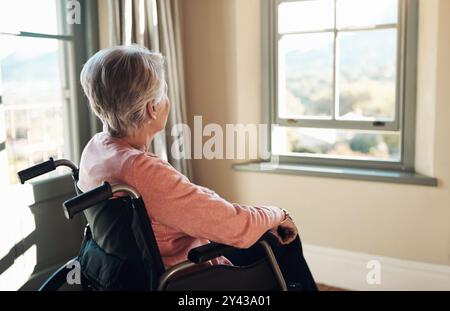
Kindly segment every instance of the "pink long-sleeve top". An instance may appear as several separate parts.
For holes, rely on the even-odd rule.
[[[247,206],[228,202],[211,190],[191,183],[187,178],[175,169],[168,163],[152,153],[140,151],[132,147],[123,139],[112,137],[108,133],[103,132],[95,135],[89,142],[82,153],[78,186],[84,193],[100,185],[105,181],[112,183],[125,183],[135,188],[141,195],[151,222],[163,262],[166,268],[186,260],[189,250],[213,241],[241,248],[247,248],[256,242],[264,232],[279,225],[284,218],[284,213],[281,209],[271,206]],[[230,264],[226,258],[222,257],[210,261],[213,264]]]

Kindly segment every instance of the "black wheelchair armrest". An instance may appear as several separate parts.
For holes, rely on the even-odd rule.
[[[227,245],[226,245],[213,242],[194,248],[189,251],[188,256],[189,261],[199,264],[221,256],[225,255],[229,252],[235,249],[234,247]]]
[[[188,256],[189,261],[196,263],[202,263],[218,257],[223,256],[235,249],[235,247],[223,244],[212,242],[207,244],[194,248],[189,251]],[[258,243],[264,241],[268,242],[272,246],[279,245],[278,239],[269,231],[265,232],[257,242]]]

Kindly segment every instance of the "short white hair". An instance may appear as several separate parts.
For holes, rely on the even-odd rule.
[[[137,45],[117,46],[100,50],[88,60],[81,71],[80,82],[87,97],[91,108],[102,121],[105,130],[115,137],[121,137],[131,134],[141,126],[146,119],[146,110],[148,102],[160,103],[166,90],[164,67],[164,59],[161,54],[152,52],[145,48]]]

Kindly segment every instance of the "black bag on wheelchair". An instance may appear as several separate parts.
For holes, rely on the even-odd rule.
[[[165,271],[157,248],[151,248],[150,245],[157,245],[151,227],[145,227],[145,219],[147,215],[141,215],[143,211],[138,205],[138,201],[134,201],[129,197],[119,197],[121,198],[109,199],[83,211],[90,225],[86,227],[85,237],[78,257],[81,267],[82,276],[89,289],[98,290],[157,290],[160,275]],[[145,216],[144,221],[139,218]]]

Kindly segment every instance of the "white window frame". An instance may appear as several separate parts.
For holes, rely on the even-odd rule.
[[[395,121],[366,121],[338,120],[334,119],[336,104],[332,105],[332,120],[304,118],[290,119],[283,119],[278,116],[278,96],[277,92],[278,82],[278,41],[280,37],[278,33],[277,9],[279,4],[287,2],[306,1],[315,1],[313,0],[261,0],[262,50],[262,79],[263,121],[268,123],[282,126],[293,127],[340,129],[349,129],[385,131],[399,131],[401,136],[401,156],[399,161],[364,160],[354,159],[341,159],[315,156],[313,157],[300,155],[290,156],[279,155],[279,160],[283,163],[292,163],[322,165],[345,166],[364,168],[374,168],[407,171],[414,172],[415,126],[416,94],[417,50],[418,6],[418,0],[399,0],[399,15],[398,24],[386,25],[381,28],[398,28],[396,100]],[[375,29],[366,27],[346,29],[337,31],[335,26],[334,29],[325,29],[317,32],[334,32],[335,37],[334,44],[334,55],[336,52],[336,36],[338,32]],[[268,134],[267,148],[271,150],[271,128]],[[334,86],[336,74],[333,67],[334,76],[333,81]]]

